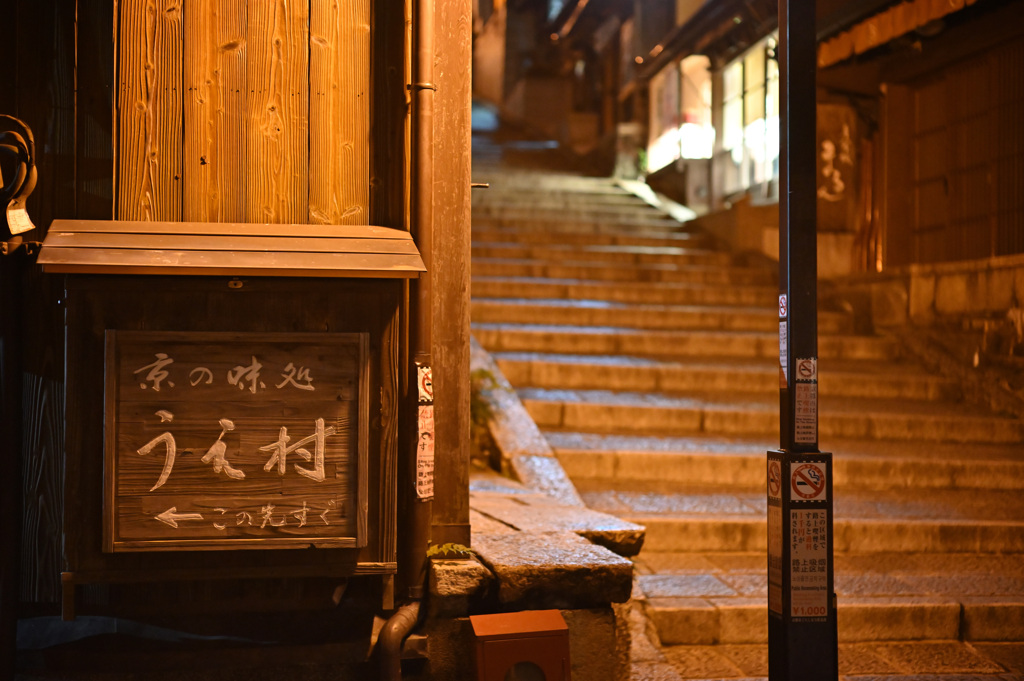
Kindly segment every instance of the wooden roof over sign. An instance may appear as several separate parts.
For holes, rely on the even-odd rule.
[[[425,267],[410,233],[401,230],[365,225],[257,224],[240,223],[54,220],[41,249],[38,262],[46,271],[55,273],[331,277],[415,278]]]

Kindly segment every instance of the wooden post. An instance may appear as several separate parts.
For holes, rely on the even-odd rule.
[[[472,0],[435,0],[435,17],[437,61],[435,72],[436,91],[434,108],[435,170],[433,260],[433,346],[432,353],[435,402],[435,495],[432,538],[434,544],[457,543],[469,546],[469,333],[471,116]]]

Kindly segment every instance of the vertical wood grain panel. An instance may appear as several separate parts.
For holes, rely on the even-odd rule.
[[[215,81],[219,96],[220,109],[216,113],[217,120],[216,161],[216,188],[219,194],[219,220],[225,222],[242,222],[245,218],[245,188],[243,159],[245,152],[245,137],[244,132],[246,91],[246,45],[245,38],[247,13],[245,0],[220,0],[218,30],[216,37],[219,72]]]
[[[181,216],[181,147],[182,21],[181,0],[125,0],[120,6],[120,62],[118,92],[119,149],[117,215],[118,219],[157,220],[179,220]]]
[[[118,0],[119,30],[117,38],[118,61],[116,110],[117,124],[115,219],[148,219],[152,212],[150,190],[146,184],[148,178],[145,169],[147,111],[151,103],[146,75],[147,8],[153,4],[148,0]]]
[[[435,7],[436,46],[435,79],[438,87],[434,105],[434,144],[433,325],[434,332],[432,355],[435,396],[435,445],[436,459],[433,544],[452,542],[469,544],[469,291],[470,269],[470,188],[471,152],[470,148],[472,7],[470,0],[437,0]]]
[[[379,533],[379,560],[394,561],[397,557],[397,491],[399,432],[399,424],[401,401],[399,381],[399,354],[401,327],[400,309],[396,304],[384,330],[381,346],[381,435],[379,461],[379,504],[380,512]]]
[[[182,159],[184,186],[183,219],[216,222],[241,222],[245,219],[244,202],[243,160],[245,147],[242,124],[245,108],[245,40],[246,0],[187,0],[184,17],[184,150]]]
[[[245,221],[257,223],[300,223],[306,221],[308,199],[308,4],[301,0],[262,0],[249,5],[246,32],[246,92]]]
[[[217,78],[217,46],[214,36],[218,31],[219,14],[216,0],[189,0],[184,12],[184,31],[183,172],[184,188],[183,221],[217,221],[219,212],[215,168],[221,163],[214,153],[217,136],[217,113],[219,102],[219,92],[215,82]]]
[[[369,0],[312,0],[310,14],[310,133],[309,222],[320,224],[366,224],[369,197],[368,138],[370,12]]]
[[[63,382],[27,373],[24,378],[24,463],[21,477],[24,506],[22,521],[22,535],[24,539],[22,554],[22,599],[26,601],[57,603],[60,596],[61,551],[64,509],[63,489],[64,485],[63,453],[64,437]]]
[[[154,184],[158,200],[156,215],[159,220],[181,220],[182,188],[182,111],[183,49],[182,0],[158,0],[156,18],[156,42],[154,48],[157,55],[155,105],[152,113],[155,132],[156,146],[151,153],[149,162],[154,168]]]
[[[245,92],[245,0],[190,0],[185,8],[184,55],[185,62],[184,143],[183,163],[184,191],[183,219],[187,221],[244,222],[244,198],[243,163],[245,145],[243,131]]]

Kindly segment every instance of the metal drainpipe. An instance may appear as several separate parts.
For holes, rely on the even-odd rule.
[[[378,642],[380,649],[380,676],[383,681],[401,681],[401,651],[403,642],[417,622],[420,608],[420,601],[414,601],[401,607],[385,624],[380,634]]]
[[[404,597],[413,601],[398,610],[387,622],[381,638],[381,674],[383,679],[398,681],[401,677],[400,659],[402,643],[417,622],[426,579],[427,552],[432,518],[433,480],[433,405],[432,388],[424,395],[424,383],[430,383],[432,331],[432,311],[433,153],[434,36],[434,0],[413,0],[413,33],[414,50],[412,92],[411,222],[414,238],[426,269],[415,282],[415,311],[412,321],[412,356],[410,402],[418,424],[415,435],[408,444],[406,474],[400,481],[400,504],[404,498],[404,535],[399,539],[398,584],[405,589]],[[426,434],[431,448],[425,462],[430,470],[429,480],[419,480],[417,473],[421,455],[420,444]],[[431,417],[427,420],[419,418],[425,407],[429,408]]]
[[[416,441],[410,443],[409,475],[404,492],[408,497],[406,523],[406,551],[400,562],[400,583],[406,585],[408,598],[422,598],[432,511],[433,483],[433,396],[424,394],[424,383],[430,382],[432,334],[432,316],[433,148],[433,118],[434,0],[414,0],[414,30],[415,60],[413,65],[412,154],[412,224],[416,242],[426,269],[416,281],[416,307],[412,322],[412,371],[410,379],[414,379],[413,396],[417,417],[429,408],[430,419],[417,419]],[[419,462],[429,471],[429,480],[420,480],[417,475]],[[424,436],[429,434],[430,448],[426,450],[419,449]]]

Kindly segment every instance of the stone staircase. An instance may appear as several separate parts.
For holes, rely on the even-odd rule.
[[[717,250],[712,242],[605,179],[551,174],[503,172],[489,177],[491,189],[473,194],[473,334],[497,361],[590,507],[647,526],[646,544],[635,562],[641,599],[663,645],[763,644],[767,640],[765,451],[778,446],[778,338],[775,265]],[[1024,642],[1024,423],[964,403],[957,384],[926,372],[890,338],[855,335],[845,311],[819,311],[820,443],[835,456],[835,566],[841,642],[929,641]]]

